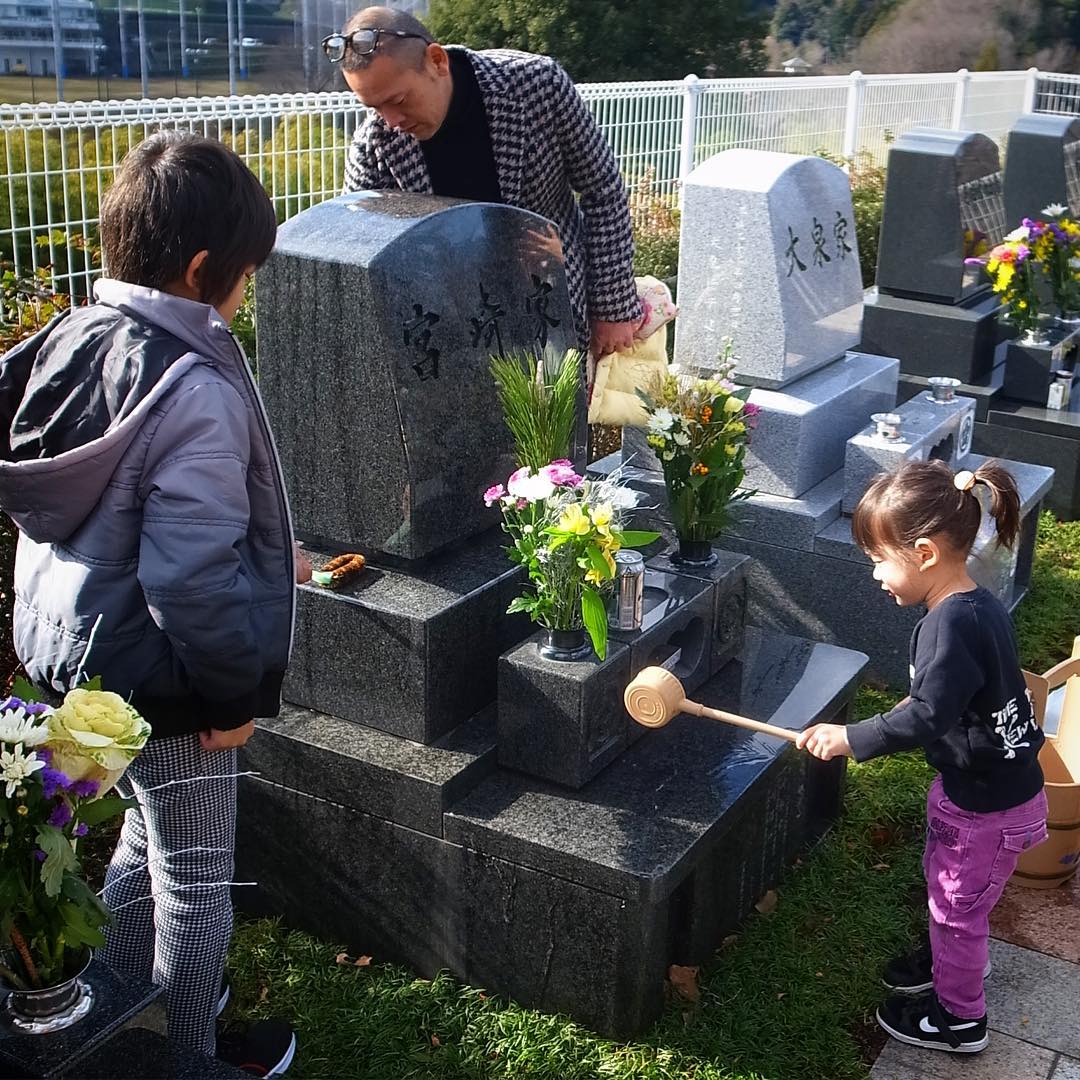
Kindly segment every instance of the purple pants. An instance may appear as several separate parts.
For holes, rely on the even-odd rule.
[[[931,784],[927,806],[928,831],[923,863],[928,888],[929,924],[933,963],[933,985],[938,998],[947,1010],[960,1018],[977,1019],[986,1015],[983,978],[988,957],[989,915],[1000,898],[1022,852],[1046,840],[1047,801],[1043,792],[1023,804],[1001,812],[979,813],[963,810],[946,798],[940,775]]]

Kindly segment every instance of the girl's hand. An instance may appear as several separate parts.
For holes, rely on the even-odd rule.
[[[297,584],[302,584],[311,580],[312,574],[312,565],[310,561],[302,552],[298,542],[294,541],[294,558],[296,570],[296,580]]]
[[[804,749],[819,759],[827,761],[835,757],[844,756],[853,756],[848,740],[845,726],[823,723],[811,726],[799,734],[795,745],[800,749]]]
[[[254,733],[255,729],[254,719],[239,727],[229,730],[212,729],[198,733],[203,750],[212,752],[221,750],[234,749],[244,746]]]

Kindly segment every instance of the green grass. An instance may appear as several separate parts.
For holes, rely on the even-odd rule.
[[[843,816],[831,833],[790,870],[778,889],[778,905],[767,915],[753,914],[724,945],[701,976],[701,1000],[693,1005],[672,997],[663,1017],[647,1036],[626,1045],[605,1040],[569,1020],[524,1009],[442,975],[428,982],[397,966],[343,967],[334,961],[342,946],[286,929],[269,920],[241,922],[230,962],[236,998],[233,1018],[281,1015],[293,1019],[301,1039],[295,1076],[393,1080],[408,1078],[577,1080],[647,1078],[710,1080],[864,1080],[881,1041],[871,1016],[882,995],[878,977],[882,963],[909,942],[922,915],[921,856],[925,793],[932,772],[918,754],[883,759],[850,768]],[[1031,592],[1017,620],[1022,662],[1038,672],[1067,655],[1080,624],[1080,523],[1061,524],[1044,514]],[[864,687],[855,704],[860,718],[890,706],[897,694]]]

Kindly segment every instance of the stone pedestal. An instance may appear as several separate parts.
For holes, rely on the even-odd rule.
[[[1075,365],[1080,331],[1074,330],[1068,333],[1052,331],[1048,334],[1045,343],[1035,344],[1017,340],[1008,344],[1005,356],[1005,369],[1002,397],[1042,407],[1047,405],[1050,386],[1055,380],[1055,374],[1062,369],[1073,371]]]
[[[298,587],[294,649],[283,690],[285,700],[425,743],[436,739],[495,699],[495,664],[500,654],[527,636],[532,628],[526,615],[506,615],[507,606],[522,590],[526,573],[508,562],[503,547],[506,535],[496,528],[466,549],[443,553],[409,569],[372,565],[339,590],[310,585]],[[328,552],[309,551],[316,570],[327,562]]]
[[[359,737],[356,725],[300,712],[261,726],[241,755],[242,767],[260,772],[239,782],[238,875],[261,885],[238,893],[239,902],[362,952],[406,962],[427,978],[446,968],[465,981],[540,1009],[564,1013],[608,1036],[625,1039],[647,1030],[663,1009],[665,974],[670,963],[703,964],[767,889],[775,886],[791,857],[819,834],[837,811],[844,770],[798,753],[780,740],[700,718],[682,716],[660,731],[648,731],[579,792],[494,766],[494,746],[477,727],[469,750],[417,745],[381,732]],[[740,655],[694,693],[703,702],[796,730],[821,719],[843,722],[867,658],[862,654],[780,635],[748,631]],[[414,794],[426,790],[423,814],[414,813]]]
[[[959,379],[961,383],[977,382],[992,370],[996,362],[996,349],[1007,333],[999,326],[997,315],[1000,306],[997,296],[983,289],[963,302],[951,304],[894,296],[873,288],[867,291],[865,299],[861,348],[864,352],[899,358],[902,375],[945,376]]]

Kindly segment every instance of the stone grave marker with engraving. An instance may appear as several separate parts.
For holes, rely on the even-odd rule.
[[[561,259],[546,243],[550,227],[545,220],[512,207],[362,191],[325,202],[282,224],[273,255],[259,274],[260,383],[278,441],[299,534],[405,559],[417,559],[497,525],[499,513],[485,508],[478,495],[512,471],[511,440],[503,422],[489,368],[491,353],[524,346],[561,351],[576,345]]]
[[[898,357],[903,375],[953,377],[968,385],[990,372],[996,362],[995,351],[1003,336],[996,318],[999,303],[982,268],[965,264],[965,259],[986,252],[1008,232],[997,144],[977,133],[917,127],[902,135],[890,149],[879,249],[876,286],[867,293],[863,322],[862,348],[868,352]]]
[[[1025,217],[1038,218],[1050,204],[1064,205],[1074,215],[1080,212],[1080,118],[1045,114],[1027,114],[1018,119],[1009,133],[1004,172],[1004,197],[1006,220],[1009,229],[1016,228]]]
[[[725,335],[735,336],[739,358],[738,379],[745,384],[775,388],[785,386],[836,359],[859,341],[862,291],[849,183],[843,171],[820,158],[750,150],[731,150],[715,155],[692,172],[684,184],[679,273],[680,318],[676,324],[675,361],[682,367],[705,371],[713,370]]]

